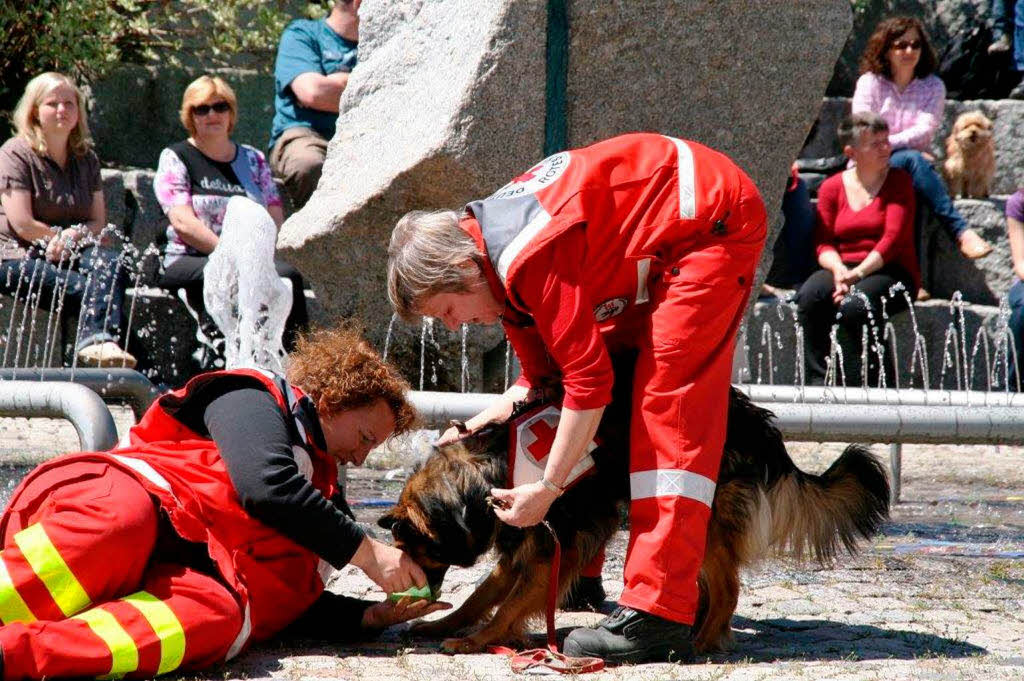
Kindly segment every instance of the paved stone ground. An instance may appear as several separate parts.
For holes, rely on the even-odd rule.
[[[860,556],[841,560],[832,570],[770,561],[745,574],[742,595],[733,623],[735,643],[731,650],[688,666],[661,664],[622,667],[589,676],[595,680],[661,681],[666,679],[752,681],[766,679],[891,680],[1024,679],[1024,447],[908,446],[904,448],[903,502],[896,506],[882,536],[867,545]],[[391,631],[379,642],[343,648],[297,643],[263,645],[225,667],[182,679],[354,679],[458,681],[514,678],[505,659],[483,655],[449,656],[438,653],[436,643],[407,640],[401,632]],[[76,448],[75,432],[64,423],[41,420],[0,419],[0,461]],[[377,468],[350,471],[349,495],[361,519],[371,523],[380,512],[379,499],[394,498],[402,482],[386,480],[385,470],[396,462],[394,454],[375,458]],[[820,472],[837,456],[842,446],[797,444],[790,447],[800,467]],[[472,569],[451,571],[445,585],[447,599],[459,603],[489,567],[483,564]],[[336,577],[331,589],[358,596],[381,598],[370,581],[351,568]],[[608,593],[618,594],[625,534],[619,534],[605,571]],[[561,633],[601,618],[595,613],[560,613],[557,622]],[[130,412],[120,409],[116,415],[120,430],[131,422]],[[881,457],[888,457],[887,447],[874,448]]]

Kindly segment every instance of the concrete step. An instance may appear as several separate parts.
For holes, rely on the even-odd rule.
[[[1005,358],[1005,322],[1000,322],[998,307],[972,304],[954,305],[944,299],[915,304],[912,310],[895,315],[891,321],[896,350],[899,387],[991,390],[995,377],[989,373],[989,367],[995,368],[996,347],[1001,342]],[[776,298],[758,300],[747,322],[743,340],[747,367],[746,382],[792,385],[799,385],[798,362],[802,362],[802,347],[798,344],[795,305]],[[847,351],[843,359],[847,376],[860,376],[860,358]],[[915,356],[915,326],[924,341],[927,375],[927,386],[919,354]],[[1005,385],[1004,365],[1000,364],[999,390]]]
[[[939,159],[946,158],[945,141],[957,116],[966,111],[981,110],[993,121],[996,152],[996,170],[991,191],[993,195],[1008,195],[1014,193],[1024,182],[1024,101],[1012,100],[978,100],[956,101],[946,101],[942,123],[934,138],[931,152]],[[850,113],[850,98],[824,98],[815,133],[800,153],[800,158],[818,158],[832,156],[842,153],[835,136],[839,122]]]

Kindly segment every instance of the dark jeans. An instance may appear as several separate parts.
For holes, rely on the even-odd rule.
[[[909,173],[918,196],[928,204],[933,213],[947,230],[954,242],[958,242],[961,234],[970,227],[955,206],[943,182],[931,163],[918,150],[905,148],[893,151],[890,162],[891,167],[903,169]]]
[[[796,296],[798,320],[804,331],[804,354],[805,382],[809,385],[824,385],[830,346],[830,332],[833,324],[838,324],[847,334],[851,342],[848,349],[860,356],[862,348],[862,329],[869,324],[868,337],[870,346],[883,342],[884,322],[882,315],[882,301],[885,300],[885,314],[889,317],[908,308],[907,298],[901,290],[890,294],[890,290],[896,283],[902,283],[912,301],[916,295],[916,289],[909,274],[901,267],[889,264],[857,283],[853,292],[845,297],[838,307],[832,302],[832,293],[835,287],[832,272],[819,268],[801,287]],[[868,383],[873,386],[879,383],[878,353],[871,347],[868,353]],[[894,373],[891,358],[886,352],[886,385],[893,385]],[[846,385],[860,385],[861,377],[846,374]],[[863,297],[852,294],[857,291],[864,293],[870,306],[871,315]],[[837,374],[837,384],[843,375]]]
[[[189,304],[202,315],[203,329],[209,336],[217,327],[206,313],[203,296],[204,270],[209,257],[184,255],[179,257],[166,267],[156,285],[170,289],[184,289]],[[282,341],[286,351],[291,352],[294,348],[297,335],[308,327],[308,315],[304,291],[304,282],[301,274],[297,269],[285,262],[275,260],[275,267],[278,275],[289,279],[292,287],[292,303],[290,312],[285,325],[285,330]]]
[[[799,179],[793,189],[784,193],[781,210],[784,218],[784,222],[779,239],[783,247],[786,266],[783,272],[769,283],[781,286],[798,286],[807,279],[817,266],[813,238],[816,217],[805,180]]]
[[[119,260],[120,252],[105,248],[92,246],[83,249],[79,255],[59,263],[52,263],[33,251],[27,258],[3,260],[0,264],[0,291],[27,300],[37,300],[33,305],[46,310],[60,306],[59,296],[64,298],[62,314],[78,313],[79,321],[75,344],[76,351],[98,342],[107,341],[119,342],[122,314],[127,277]]]
[[[1014,345],[1016,350],[1017,364],[1024,364],[1021,360],[1024,359],[1024,281],[1017,279],[1010,289],[1008,295],[1008,301],[1010,309],[1010,316],[1008,322],[1009,329],[1013,337]],[[1016,389],[1017,382],[1016,378],[1011,374],[1010,386]],[[1011,356],[1011,367],[1013,366],[1012,355]],[[1024,376],[1021,376],[1022,382],[1024,384]]]
[[[998,39],[1006,35],[1012,34],[1013,55],[1016,71],[1024,71],[1024,0],[1015,0],[1011,2],[1007,0],[992,0],[993,38]]]

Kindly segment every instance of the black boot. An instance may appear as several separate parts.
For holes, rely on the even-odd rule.
[[[566,637],[563,647],[564,654],[574,657],[599,657],[609,662],[634,664],[648,662],[691,662],[694,656],[690,626],[672,621],[647,613],[620,606],[616,611],[591,628],[577,628]]]
[[[600,577],[584,577],[578,578],[566,593],[561,604],[562,609],[568,611],[599,611],[606,598],[606,594]]]

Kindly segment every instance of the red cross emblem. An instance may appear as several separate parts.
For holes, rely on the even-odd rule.
[[[539,463],[543,461],[550,452],[555,436],[556,430],[550,425],[546,419],[542,417],[537,419],[532,423],[527,426],[528,431],[534,436],[534,441],[525,447],[531,456]]]
[[[543,162],[535,166],[524,173],[516,177],[511,180],[512,183],[516,183],[525,182],[532,179],[536,176],[536,172],[543,167]]]

